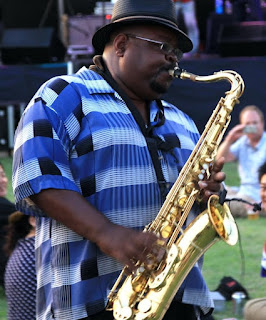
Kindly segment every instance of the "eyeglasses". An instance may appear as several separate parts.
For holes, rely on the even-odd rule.
[[[176,48],[175,48],[170,44],[166,42],[162,42],[146,38],[131,34],[126,34],[128,37],[138,39],[149,42],[155,45],[165,54],[172,54],[172,53],[177,57],[178,61],[180,61],[183,55],[183,53],[180,49]]]

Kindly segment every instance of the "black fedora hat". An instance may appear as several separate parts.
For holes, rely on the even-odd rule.
[[[178,48],[184,52],[188,52],[193,48],[193,44],[186,34],[177,27],[176,14],[173,2],[172,0],[117,0],[113,9],[111,23],[107,24],[96,31],[92,39],[93,46],[96,52],[100,54],[102,53],[106,44],[109,40],[111,33],[116,30],[125,25],[140,23],[146,23],[164,26],[175,32],[178,39]]]

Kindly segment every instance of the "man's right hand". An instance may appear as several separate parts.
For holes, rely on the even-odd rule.
[[[135,268],[136,270],[135,264],[138,260],[141,263],[149,263],[148,258],[147,258],[149,254],[156,255],[156,252],[158,252],[156,244],[158,238],[155,234],[148,232],[144,232],[136,231],[132,229],[126,228],[122,226],[111,223],[109,224],[107,223],[103,229],[101,233],[97,238],[97,244],[102,251],[106,254],[114,258],[127,267],[129,272],[133,272]]]
[[[123,264],[127,266],[131,273],[134,269],[134,261],[148,262],[147,257],[148,254],[158,255],[158,247],[156,243],[158,239],[156,235],[151,233],[138,231],[115,224],[110,221],[78,193],[73,191],[68,190],[47,189],[31,197],[36,204],[41,209],[49,216],[55,220],[59,221],[78,234],[97,244],[100,249],[106,254],[114,258]]]

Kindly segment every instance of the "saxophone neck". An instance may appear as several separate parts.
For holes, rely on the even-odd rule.
[[[169,74],[176,78],[179,78],[183,80],[190,80],[196,82],[214,82],[226,80],[226,81],[230,82],[231,86],[231,88],[230,93],[235,92],[238,99],[243,93],[244,91],[244,82],[241,76],[237,73],[235,71],[229,70],[222,71],[216,72],[211,75],[206,76],[202,76],[196,75],[187,71],[183,69],[180,69],[178,65],[174,68],[174,69],[169,71]]]

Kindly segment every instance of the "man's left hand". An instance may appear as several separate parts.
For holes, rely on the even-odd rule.
[[[210,196],[213,195],[219,195],[222,186],[222,182],[224,181],[226,177],[225,173],[221,171],[223,168],[225,161],[224,157],[220,157],[222,158],[217,159],[211,168],[210,175],[208,179],[204,179],[200,181],[199,180],[199,185],[201,192],[202,202],[207,202]]]

